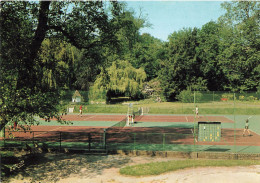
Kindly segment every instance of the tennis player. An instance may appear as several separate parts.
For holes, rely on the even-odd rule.
[[[79,108],[80,113],[79,116],[80,114],[82,118],[82,106],[81,104]]]
[[[197,105],[196,106],[195,110],[196,116],[196,118],[199,118],[199,109]]]
[[[243,132],[243,136],[245,136],[245,132],[247,131],[250,137],[251,135],[249,128],[249,119],[247,119],[245,125],[244,131]]]

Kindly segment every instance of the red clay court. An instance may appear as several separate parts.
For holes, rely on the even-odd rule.
[[[234,123],[234,121],[229,119],[224,116],[201,116],[200,118],[196,118],[196,120],[194,116],[187,115],[187,116],[167,115],[144,115],[136,118],[136,121],[141,122],[186,122],[203,121],[219,121],[225,123]],[[82,117],[78,115],[65,115],[62,117],[64,120],[71,121],[118,121],[124,120],[126,117],[126,115],[96,115],[90,114],[88,115],[83,115]]]
[[[100,134],[92,137],[101,139],[104,132],[104,128],[108,128],[106,133],[110,135],[107,138],[107,142],[114,143],[132,143],[133,134],[135,134],[139,143],[146,143],[148,135],[150,136],[149,141],[156,144],[162,143],[161,135],[167,136],[165,144],[177,144],[190,145],[194,144],[194,137],[192,128],[174,127],[128,127],[120,128],[122,127],[109,128],[105,125],[91,127],[86,124],[86,126],[67,126],[63,125],[43,126],[32,126],[33,134],[29,132],[26,133],[22,132],[15,132],[15,138],[20,140],[32,138],[32,135],[35,139],[42,140],[53,140],[58,139],[61,133],[67,137],[63,137],[63,142],[85,142],[89,139],[87,133],[96,133]],[[196,142],[196,145],[229,145],[246,146],[250,145],[255,146],[260,146],[260,136],[257,134],[252,132],[253,136],[242,137],[243,129],[235,129],[221,128],[221,142]],[[222,123],[233,123],[235,122],[223,116],[204,116],[197,119],[189,115],[185,116],[173,115],[146,115],[137,117],[137,122],[143,122],[172,123],[187,123],[191,124],[198,121],[219,121]],[[76,121],[82,123],[90,121],[99,121],[103,123],[111,121],[118,122],[126,119],[126,115],[101,115],[90,114],[81,116],[71,115],[62,116],[64,120],[71,121]]]

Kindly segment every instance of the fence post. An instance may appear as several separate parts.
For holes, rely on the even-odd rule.
[[[4,135],[4,148],[6,145],[6,139],[5,130],[5,126],[3,129],[4,133],[3,137]]]
[[[32,137],[33,143],[33,147],[35,143],[34,142],[34,130],[33,133],[33,139]]]
[[[165,150],[165,133],[163,133],[163,150]]]
[[[60,145],[59,150],[61,153],[61,145],[62,137],[61,139],[62,135],[62,132],[60,132],[60,139],[59,137]]]
[[[235,152],[236,154],[236,109],[235,111],[236,107],[236,95],[237,94],[233,93],[233,97],[234,97],[233,101],[234,105],[233,103],[233,108],[234,122],[234,140]]]
[[[136,133],[134,133],[134,150],[136,150],[135,146],[136,142]]]
[[[106,129],[104,129],[103,138],[103,147],[106,151]]]
[[[195,132],[195,125],[196,115],[196,111],[194,114],[193,128],[194,134],[194,140],[193,144],[194,142],[194,148],[193,150],[195,153],[196,149],[196,145]],[[196,91],[194,91],[194,108],[196,108]]]
[[[88,147],[89,152],[91,148],[91,135],[92,134],[88,133],[88,144],[89,142]]]

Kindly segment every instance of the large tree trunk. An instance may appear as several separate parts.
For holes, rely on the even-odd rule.
[[[38,52],[45,37],[46,33],[48,29],[47,23],[48,21],[49,6],[51,2],[51,1],[40,1],[40,5],[38,21],[38,25],[30,47],[24,50],[29,50],[27,57],[22,60],[23,63],[25,67],[21,70],[19,72],[19,76],[17,84],[17,89],[20,89],[26,86],[32,89],[35,87],[37,79],[35,69],[34,71],[35,62]]]

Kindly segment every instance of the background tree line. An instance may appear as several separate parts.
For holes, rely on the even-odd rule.
[[[260,90],[259,15],[259,2],[225,2],[221,5],[227,12],[216,21],[212,21],[207,23],[200,28],[186,28],[172,33],[166,43],[148,34],[140,34],[141,29],[150,25],[142,14],[136,15],[134,11],[127,8],[127,4],[115,1],[107,2],[98,1],[76,2],[68,2],[49,1],[31,2],[1,2],[1,40],[0,81],[1,127],[9,121],[26,121],[34,124],[33,116],[38,115],[42,117],[58,116],[60,95],[62,90],[88,90],[93,89],[105,91],[108,97],[115,96],[127,96],[133,98],[141,98],[142,84],[146,82],[156,90],[158,95],[164,96],[168,100],[176,100],[181,91],[186,90],[211,91],[255,91]]]
[[[114,62],[126,61],[136,69],[142,68],[146,75],[145,82],[158,83],[156,87],[161,88],[159,95],[163,96],[168,100],[175,100],[177,95],[184,90],[211,91],[231,91],[235,92],[250,91],[256,91],[259,87],[260,74],[259,33],[259,2],[223,2],[222,7],[226,10],[226,14],[220,17],[218,21],[212,21],[207,23],[200,28],[186,28],[172,33],[169,37],[166,43],[148,34],[139,34],[140,29],[149,25],[145,18],[128,9],[126,4],[120,4],[121,11],[111,24],[114,29],[113,34],[113,46],[104,44],[93,46],[87,50],[79,50],[72,45],[66,53],[71,55],[74,59],[74,62],[69,61],[63,70],[64,80],[68,83],[61,83],[65,88],[87,90],[96,82],[100,82],[100,77],[103,77],[102,82],[102,89],[108,90],[108,96],[113,95],[117,96],[118,94],[125,95],[135,98],[137,93],[140,92],[141,87],[133,87],[137,90],[131,93],[129,89],[122,90],[122,85],[119,84],[122,77],[115,77],[117,87],[111,90],[111,86],[114,81],[104,79],[104,75],[109,78],[108,72],[103,72],[111,67]],[[72,49],[76,50],[73,53],[68,51]],[[125,75],[129,71],[125,68]]]

